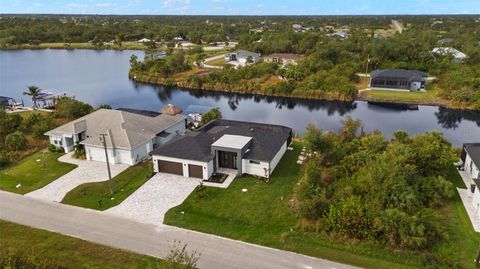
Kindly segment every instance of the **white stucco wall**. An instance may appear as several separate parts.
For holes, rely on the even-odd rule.
[[[268,178],[269,176],[269,162],[261,161],[260,160],[260,164],[253,163],[249,162],[252,161],[248,159],[242,159],[242,173],[253,175],[261,177],[265,177]],[[251,160],[253,161],[255,161],[255,160]]]
[[[277,165],[280,161],[287,149],[287,142],[286,140],[280,149],[276,154],[274,157],[270,162],[270,175],[276,167]]]
[[[182,163],[183,169],[183,176],[188,177],[189,177],[188,166],[188,164],[197,165],[199,165],[203,167],[203,178],[204,180],[209,179],[213,172],[213,160],[209,161],[210,162],[205,162],[175,158],[168,157],[155,155],[153,157],[152,155],[154,170],[156,172],[158,172],[158,160],[170,161],[173,162]]]
[[[165,131],[170,133],[170,135],[169,136],[164,138],[156,136],[153,141],[157,144],[157,147],[167,142],[177,135],[182,134],[184,134],[186,130],[185,122],[183,121],[181,121],[176,124],[166,129]]]
[[[109,163],[113,164],[120,163],[125,164],[132,165],[136,164],[132,157],[132,151],[125,149],[107,149],[108,156],[109,160]],[[99,147],[90,145],[85,145],[86,157],[87,160],[98,161],[105,162],[105,152],[103,147]]]
[[[86,157],[87,160],[97,161],[106,162],[106,160],[104,148],[90,145],[85,145]],[[109,160],[109,163],[114,164],[115,162],[115,156],[112,149],[107,149],[108,156]]]
[[[465,160],[465,164],[464,167],[466,172],[473,178],[479,178],[479,174],[480,172],[478,167],[473,162],[471,158],[467,153]]]
[[[134,163],[137,163],[146,158],[150,155],[148,155],[153,149],[153,144],[152,139],[147,141],[146,141],[142,144],[138,145],[137,147],[132,150],[132,159]]]

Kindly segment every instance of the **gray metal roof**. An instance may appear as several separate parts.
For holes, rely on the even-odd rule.
[[[211,151],[211,145],[220,138],[225,135],[236,135],[252,137],[252,141],[247,152],[244,154],[244,158],[262,161],[271,161],[275,155],[291,135],[292,129],[284,126],[219,119],[211,122],[198,130],[197,132],[189,133],[186,135],[176,137],[170,141],[151,152],[151,155],[156,155],[190,160],[205,161],[209,161],[214,157]]]
[[[420,81],[425,79],[428,75],[427,73],[416,70],[394,69],[385,69],[381,70],[376,70],[371,73],[371,78],[374,79],[379,79],[377,78],[386,79],[401,79],[411,81]]]
[[[464,146],[465,149],[468,154],[477,167],[480,169],[480,143],[468,143],[464,144]]]

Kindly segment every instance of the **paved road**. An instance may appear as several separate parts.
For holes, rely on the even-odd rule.
[[[402,24],[398,21],[396,20],[392,20],[392,24],[395,30],[401,34],[403,32],[403,28]]]
[[[16,194],[0,191],[0,218],[9,221],[29,226],[56,232],[97,243],[148,255],[159,257],[165,256],[170,242],[177,240],[188,243],[189,248],[197,250],[201,255],[198,265],[202,268],[262,268],[289,269],[300,268],[304,269],[313,268],[328,268],[345,269],[354,267],[298,254],[264,247],[169,226],[160,227],[136,222],[131,220],[106,213],[37,199]]]

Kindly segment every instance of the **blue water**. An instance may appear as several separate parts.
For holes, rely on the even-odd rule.
[[[235,94],[224,94],[215,92],[193,91],[136,83],[128,79],[129,59],[133,53],[143,59],[143,51],[125,51],[65,50],[19,50],[17,51],[0,51],[0,95],[12,97],[18,100],[24,100],[27,105],[31,103],[28,97],[21,95],[28,85],[36,85],[43,89],[56,89],[69,92],[78,99],[94,105],[109,104],[114,108],[123,107],[152,110],[158,111],[164,104],[171,103],[186,109],[190,105],[214,106],[220,108],[224,118],[231,119],[281,124],[292,127],[297,133],[303,133],[307,124],[311,122],[325,130],[338,130],[341,119],[347,116],[362,120],[366,131],[379,130],[389,137],[395,130],[404,130],[412,134],[435,130],[442,132],[449,141],[458,146],[466,142],[480,141],[480,112],[474,112],[446,109],[433,106],[418,106],[418,110],[410,110],[405,106],[371,104],[363,101],[343,102],[314,101]]]

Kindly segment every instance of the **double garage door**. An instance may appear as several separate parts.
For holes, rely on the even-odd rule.
[[[166,161],[162,160],[158,160],[159,173],[160,172],[174,174],[182,176],[188,176],[183,174],[183,164],[179,162]],[[188,164],[188,167],[189,177],[202,178],[203,178],[203,167],[199,165],[196,165]]]

